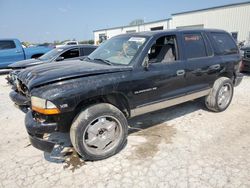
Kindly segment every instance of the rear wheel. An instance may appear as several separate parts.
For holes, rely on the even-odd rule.
[[[99,160],[104,159],[113,155],[120,151],[126,143],[128,128],[126,119],[122,112],[114,106],[110,104],[104,103],[96,104],[87,108],[79,113],[75,119],[70,130],[70,135],[71,141],[74,147],[79,154],[86,160]]]
[[[230,105],[233,95],[234,88],[233,85],[232,81],[228,78],[226,77],[222,77],[217,80],[216,80],[212,89],[210,93],[205,99],[205,103],[208,109],[209,109],[216,112],[220,112],[225,110]]]

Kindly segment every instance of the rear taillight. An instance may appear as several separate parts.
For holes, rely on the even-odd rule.
[[[239,71],[241,72],[243,70],[244,66],[243,62],[241,61],[240,60],[239,67]]]

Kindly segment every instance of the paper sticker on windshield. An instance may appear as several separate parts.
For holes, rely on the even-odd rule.
[[[134,42],[143,43],[145,42],[145,38],[139,37],[131,37],[128,41]]]

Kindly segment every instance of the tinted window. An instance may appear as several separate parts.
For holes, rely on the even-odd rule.
[[[17,48],[16,47],[14,41],[0,41],[0,50],[9,49]]]
[[[92,53],[95,49],[96,48],[83,48],[84,56],[86,56]]]
[[[196,58],[203,57],[207,56],[205,45],[203,38],[202,38],[201,34],[184,34],[184,47],[186,52],[186,56],[188,59],[192,58]]]
[[[217,54],[231,54],[238,53],[238,49],[237,46],[231,37],[231,36],[225,33],[211,33],[211,35],[214,41],[213,45],[217,52]]]
[[[79,57],[79,49],[77,48],[73,49],[72,49],[65,52],[60,56],[63,57],[64,57],[64,59],[72,58]]]

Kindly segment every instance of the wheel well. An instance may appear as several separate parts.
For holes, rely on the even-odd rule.
[[[32,58],[37,58],[43,55],[44,54],[35,54],[30,57]]]
[[[86,100],[81,101],[77,106],[76,109],[76,114],[78,113],[84,108],[91,105],[99,103],[108,103],[113,105],[119,109],[125,116],[125,117],[129,117],[130,115],[130,110],[129,106],[128,101],[124,95],[117,93],[112,93],[114,94],[110,94],[101,96],[94,97]]]
[[[235,76],[233,72],[232,73],[228,72],[225,72],[221,74],[220,73],[219,77],[226,77],[232,80],[233,82],[235,77]]]

